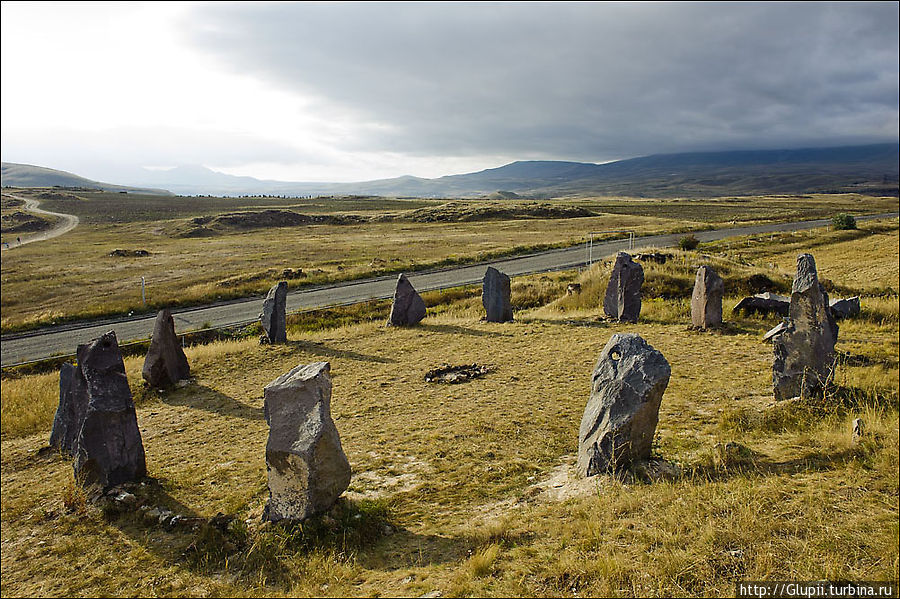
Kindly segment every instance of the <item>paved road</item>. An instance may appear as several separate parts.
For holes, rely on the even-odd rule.
[[[6,367],[55,355],[73,354],[77,344],[87,342],[111,329],[115,330],[120,343],[149,338],[156,316],[135,318],[101,323],[64,325],[51,329],[3,336],[0,345],[2,366]],[[486,267],[491,265],[511,276],[575,268],[585,264],[587,258],[585,246],[580,246],[526,256],[497,260],[477,265],[410,274],[409,279],[417,290],[425,291],[478,283],[482,280]],[[287,298],[287,311],[292,312],[329,306],[344,305],[393,297],[396,277],[390,276],[291,292]],[[173,314],[178,331],[202,328],[205,324],[217,327],[255,322],[261,309],[261,298],[251,299],[178,311]],[[830,225],[830,219],[754,226],[695,232],[695,236],[701,241],[710,241],[741,235],[808,229]],[[684,233],[635,238],[635,248],[675,246]],[[593,260],[602,259],[629,248],[627,239],[593,244]],[[856,218],[860,220],[875,218],[898,217],[897,212]]]
[[[8,247],[5,243],[0,248],[3,251],[11,250],[26,244],[49,239],[59,236],[75,228],[79,223],[79,219],[77,216],[61,213],[57,213],[44,210],[38,207],[39,203],[36,199],[17,196],[12,194],[7,193],[8,196],[25,202],[24,210],[39,214],[55,217],[59,219],[50,230],[40,232],[29,236],[25,239],[15,243],[10,243]]]

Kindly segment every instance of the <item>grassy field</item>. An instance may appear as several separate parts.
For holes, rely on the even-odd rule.
[[[826,217],[843,210],[858,213],[897,210],[897,198],[875,198],[853,194],[693,200],[584,199],[503,204],[501,209],[496,202],[457,202],[371,198],[308,199],[254,198],[173,198],[110,193],[35,192],[45,209],[78,215],[82,222],[75,230],[59,238],[19,248],[5,255],[0,272],[3,288],[1,325],[3,333],[59,322],[209,302],[264,293],[290,269],[304,274],[288,279],[291,288],[468,262],[505,255],[582,243],[587,232],[627,228],[639,234],[680,231],[759,221]],[[193,219],[252,210],[289,210],[298,214],[373,219],[352,224],[317,224],[270,228],[207,228],[209,237],[180,237],[195,226]],[[597,216],[570,218],[542,218],[530,216],[536,206],[548,205],[561,215],[590,211]],[[109,255],[115,250],[146,250],[150,255],[139,257]],[[140,277],[146,280],[147,305],[141,304]]]
[[[866,223],[862,230],[734,239],[690,252],[670,251],[666,265],[646,263],[645,305],[639,324],[616,324],[600,319],[599,293],[608,277],[609,262],[587,271],[554,273],[514,279],[515,323],[483,323],[477,289],[428,294],[429,315],[418,328],[385,328],[385,304],[349,308],[344,322],[340,310],[293,320],[287,345],[261,347],[253,338],[187,348],[194,378],[188,386],[164,393],[150,392],[140,382],[141,357],[126,358],[152,480],[134,492],[146,503],[199,519],[195,530],[87,505],[73,484],[70,461],[42,451],[58,397],[58,374],[5,375],[2,387],[2,578],[4,595],[279,596],[575,596],[731,596],[738,580],[896,580],[900,574],[898,482],[898,373],[900,310],[897,293],[898,222]],[[260,516],[266,497],[262,387],[300,362],[330,361],[334,384],[332,411],[354,474],[347,496],[333,512],[299,527],[261,525]],[[863,295],[861,318],[841,322],[838,347],[841,357],[835,384],[822,399],[773,405],[771,389],[772,348],[759,339],[775,321],[729,314],[752,275],[765,274],[776,288],[789,284],[797,253],[810,250],[834,293]],[[657,467],[579,481],[572,476],[578,426],[589,393],[591,369],[607,339],[615,332],[637,332],[664,353],[673,370],[661,407],[654,452]],[[689,330],[689,293],[696,264],[713,263],[726,280],[726,328],[715,333]],[[457,386],[427,383],[423,374],[442,363],[467,364],[488,364],[488,375]],[[862,416],[867,433],[860,443],[851,439],[851,420]],[[579,295],[564,295],[571,281],[583,285]]]

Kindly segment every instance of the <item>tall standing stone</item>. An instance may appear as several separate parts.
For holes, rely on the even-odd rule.
[[[426,315],[426,306],[424,301],[414,288],[408,279],[404,274],[400,274],[397,281],[392,307],[388,322],[388,326],[410,326],[418,324]]]
[[[83,424],[89,401],[86,382],[79,367],[68,363],[62,363],[60,370],[60,389],[59,404],[55,414],[49,442],[50,446],[74,456],[77,452],[77,439]]]
[[[591,476],[616,469],[650,457],[661,401],[672,371],[664,356],[637,334],[613,334],[603,350],[592,374],[592,391],[580,424],[577,471],[581,477]]]
[[[641,289],[644,279],[643,267],[638,263],[633,261],[630,255],[625,252],[618,252],[616,259],[605,294],[603,305],[606,316],[625,322],[637,322],[641,308]]]
[[[260,321],[266,333],[266,337],[269,343],[282,343],[286,342],[286,306],[287,284],[284,280],[271,287],[263,303],[263,307],[262,312],[259,316]]]
[[[483,279],[482,301],[486,312],[486,321],[491,322],[505,322],[513,320],[513,316],[511,304],[510,277],[493,267],[488,267]]]
[[[722,279],[710,266],[702,265],[697,271],[691,302],[691,310],[692,326],[700,328],[707,328],[718,327],[722,325],[722,301],[724,294],[724,283]]]
[[[328,510],[349,485],[351,474],[350,465],[342,449],[338,432],[330,415],[331,385],[329,362],[318,362],[298,366],[267,385],[264,390],[266,420],[270,428],[266,449],[266,456],[269,496],[263,518],[271,521],[304,519],[311,515]]]
[[[773,386],[776,400],[790,399],[797,396],[807,397],[820,393],[832,378],[836,358],[834,348],[837,340],[838,328],[832,316],[827,293],[819,281],[813,255],[803,254],[797,258],[797,272],[793,282],[789,315],[783,331],[774,337]]]
[[[186,357],[175,332],[174,320],[169,309],[163,309],[158,314],[153,331],[149,348],[142,369],[142,378],[152,387],[161,388],[175,385],[178,381],[190,378],[190,368]]]
[[[77,352],[78,365],[84,380],[88,401],[83,423],[77,437],[77,448],[74,467],[77,480],[86,486],[95,485],[106,488],[126,482],[138,480],[146,475],[145,456],[133,401],[126,375],[124,364],[114,331],[110,331],[92,342],[78,347]]]

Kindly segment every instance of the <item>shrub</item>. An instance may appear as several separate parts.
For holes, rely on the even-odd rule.
[[[699,241],[692,233],[681,238],[680,239],[678,244],[680,249],[687,251],[696,249],[699,245]]]
[[[857,229],[855,218],[851,215],[846,213],[839,213],[832,218],[833,228],[835,230],[853,230]]]

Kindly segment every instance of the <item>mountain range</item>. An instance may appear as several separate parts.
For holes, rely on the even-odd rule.
[[[772,193],[855,192],[897,196],[900,173],[900,143],[822,148],[659,154],[602,164],[560,161],[520,161],[478,172],[428,179],[409,176],[353,183],[286,182],[229,175],[200,166],[183,166],[167,170],[142,170],[128,175],[129,180],[116,185],[91,181],[63,171],[12,163],[2,163],[2,185],[17,187],[65,186],[149,193],[173,193],[181,195],[374,195],[400,197],[517,197],[540,198],[587,195],[615,195],[635,197],[715,196]]]

